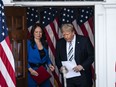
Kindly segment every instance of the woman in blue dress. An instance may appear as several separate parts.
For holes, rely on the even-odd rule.
[[[37,86],[42,87],[50,87],[50,83],[49,79],[42,83],[43,84],[38,85],[31,76],[32,75],[38,76],[38,73],[34,70],[38,69],[38,67],[42,65],[47,69],[47,65],[51,71],[54,71],[54,67],[51,62],[49,57],[47,48],[47,44],[45,40],[45,37],[42,35],[44,35],[43,33],[42,26],[38,23],[37,23],[32,27],[31,32],[31,37],[28,41],[27,44],[27,48],[28,54],[27,52],[28,56],[28,87],[39,87]]]

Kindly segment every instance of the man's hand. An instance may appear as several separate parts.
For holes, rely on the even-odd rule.
[[[66,67],[64,66],[63,65],[60,69],[60,72],[63,73],[67,73],[68,71]]]
[[[83,66],[79,65],[76,66],[72,69],[76,72],[81,72],[79,71],[84,70]]]

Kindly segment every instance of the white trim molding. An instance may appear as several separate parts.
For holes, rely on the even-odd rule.
[[[116,23],[115,25],[116,17],[116,4],[104,4],[102,5],[95,5],[95,64],[96,68],[95,66],[96,74],[96,87],[115,87],[115,65],[116,57],[115,59],[116,55],[115,53],[116,51],[116,39],[115,41],[116,33]]]

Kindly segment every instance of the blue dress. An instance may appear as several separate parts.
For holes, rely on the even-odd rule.
[[[30,40],[28,40],[27,43],[27,50],[28,54],[27,52],[28,57],[27,55],[28,61],[28,68],[30,68],[30,67],[34,69],[35,70],[39,67],[31,67],[30,63],[34,64],[38,64],[41,63],[39,64],[46,63],[47,65],[51,64],[51,62],[48,54],[48,50],[45,48],[43,48],[44,52],[45,52],[45,56],[41,59],[40,57],[40,53],[39,52],[36,44],[34,45],[34,49],[32,48]],[[33,79],[30,75],[30,73],[28,70],[28,87],[37,87],[38,85]],[[50,81],[48,80],[46,81],[40,85],[38,86],[41,87],[50,87]],[[47,67],[46,66],[46,68],[47,68]]]

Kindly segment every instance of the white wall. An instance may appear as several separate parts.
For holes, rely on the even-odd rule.
[[[115,87],[115,69],[116,53],[116,24],[116,4],[104,4],[100,5],[95,5],[95,46],[96,52],[95,50],[96,56],[95,54],[96,60],[96,87]]]

